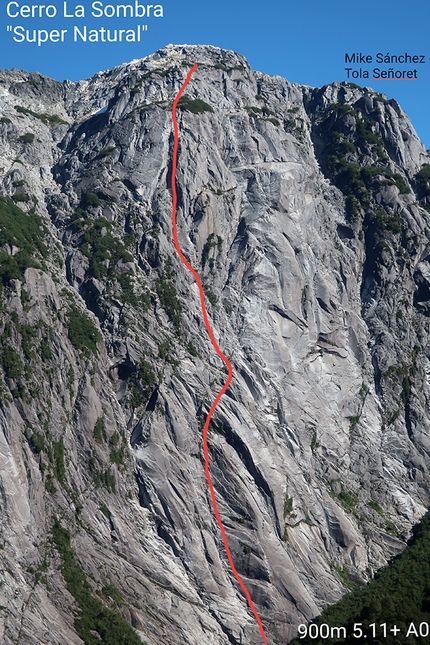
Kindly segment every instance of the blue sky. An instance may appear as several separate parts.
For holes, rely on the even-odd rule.
[[[361,52],[374,58],[378,52],[393,55],[407,54],[425,56],[425,62],[387,65],[362,65],[369,73],[370,79],[348,79],[362,85],[367,85],[397,100],[412,119],[413,124],[426,147],[430,148],[430,121],[427,116],[430,93],[430,2],[426,0],[363,0],[359,3],[336,0],[246,0],[152,0],[163,5],[164,18],[91,18],[93,0],[67,0],[67,13],[72,14],[78,4],[85,8],[85,18],[63,18],[64,0],[43,0],[57,9],[57,17],[7,17],[8,0],[3,0],[1,10],[0,67],[37,71],[60,80],[78,80],[126,61],[145,56],[169,43],[210,44],[235,50],[245,55],[253,68],[267,73],[285,76],[290,81],[319,87],[336,80],[348,80],[345,67],[359,69],[360,65],[346,65],[345,53]],[[117,28],[133,29],[139,24],[146,24],[148,29],[141,37],[141,43],[72,43],[73,25],[86,25],[88,29]],[[8,26],[29,29],[31,38],[33,30],[68,29],[63,42],[38,44],[14,42]],[[374,66],[386,70],[417,70],[418,80],[402,81],[375,81],[371,79]],[[136,0],[108,0],[95,5],[109,11],[108,5],[134,4]],[[25,6],[25,2],[17,1],[10,6],[10,13],[15,13]],[[137,0],[146,7],[146,0]],[[24,0],[31,5],[35,0]]]

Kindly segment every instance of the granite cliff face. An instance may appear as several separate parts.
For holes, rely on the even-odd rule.
[[[213,515],[202,462],[201,431],[205,416],[226,375],[204,330],[196,287],[174,253],[171,232],[170,162],[172,145],[171,103],[194,62],[199,64],[178,111],[180,135],[178,164],[179,236],[185,254],[202,277],[215,335],[234,367],[234,380],[217,411],[210,433],[211,472],[235,562],[253,597],[271,643],[287,643],[300,624],[346,593],[350,581],[363,582],[404,547],[410,529],[430,506],[429,349],[430,274],[428,156],[399,104],[366,88],[336,83],[317,90],[253,71],[241,55],[212,47],[168,46],[155,54],[73,84],[15,70],[0,72],[1,138],[0,268],[2,280],[0,332],[1,549],[0,634],[5,645],[83,644],[83,630],[74,619],[83,608],[67,580],[67,562],[58,527],[69,530],[75,564],[85,572],[89,593],[128,622],[146,644],[217,644],[261,643],[259,631],[231,574]]]

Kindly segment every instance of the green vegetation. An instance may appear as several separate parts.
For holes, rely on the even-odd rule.
[[[136,245],[136,235],[133,233],[129,232],[124,235],[123,242],[124,240],[124,245],[129,248],[134,249]]]
[[[134,271],[130,271],[129,273],[117,275],[117,280],[121,288],[122,292],[122,301],[134,307],[141,305],[145,310],[145,298],[146,294],[142,294],[139,298],[134,292],[132,276]]]
[[[100,510],[105,516],[105,517],[109,520],[111,516],[110,512],[108,508],[104,503],[101,507],[100,505]]]
[[[63,437],[57,442],[53,442],[53,452],[54,472],[57,479],[59,483],[64,484],[65,480],[65,473],[64,450],[64,446]]]
[[[45,482],[45,489],[48,493],[54,495],[57,491],[57,490],[53,483],[53,478],[52,474],[48,474],[46,477]]]
[[[390,231],[394,233],[400,233],[402,226],[402,222],[400,218],[396,213],[391,216],[386,215],[382,209],[375,209],[375,219],[378,230],[382,231],[386,230]]]
[[[157,281],[155,287],[161,305],[178,331],[181,326],[181,318],[182,306],[178,298],[175,286],[173,285],[169,276],[169,273],[165,272]]]
[[[210,251],[212,248],[216,247],[216,242],[214,238],[214,233],[211,233],[208,238],[203,248],[202,253],[202,267],[204,268],[206,264],[209,257]]]
[[[16,330],[22,337],[21,345],[25,356],[28,360],[35,357],[35,354],[33,348],[32,340],[35,336],[37,327],[33,327],[30,325],[24,323],[20,323],[18,315],[15,311],[11,311],[11,322],[6,322],[1,339],[3,343],[7,339],[12,337],[12,323]]]
[[[110,147],[102,149],[99,153],[98,156],[98,158],[104,158],[108,156],[117,149],[117,146],[110,146]]]
[[[213,112],[213,108],[208,104],[204,101],[200,99],[191,99],[188,95],[184,94],[179,100],[177,105],[180,109],[184,110],[189,111],[195,114],[200,114],[206,112]]]
[[[358,502],[358,497],[356,494],[346,490],[342,482],[340,485],[341,491],[338,493],[333,492],[333,488],[332,484],[339,481],[338,479],[330,481],[330,493],[332,497],[338,499],[342,504],[347,511],[353,511]]]
[[[393,522],[389,521],[385,524],[385,528],[386,532],[394,537],[399,538],[400,536],[399,532],[396,526]]]
[[[364,401],[369,390],[369,389],[364,382],[363,382],[358,393],[358,395],[362,402],[363,401]]]
[[[374,98],[377,102],[381,102],[384,104],[389,104],[389,100],[388,100],[380,93],[375,93]]]
[[[121,292],[114,294],[117,298],[134,307],[141,306],[145,312],[149,310],[151,303],[149,294],[145,292],[140,295],[134,294],[134,284],[133,280],[134,272],[132,268],[127,267],[128,271],[123,273],[118,272],[118,262],[129,263],[133,262],[133,257],[121,240],[112,234],[113,224],[103,217],[99,217],[94,222],[82,208],[77,208],[71,218],[70,224],[77,233],[83,232],[80,249],[82,253],[89,261],[89,270],[91,275],[98,279],[107,278],[118,283]],[[98,198],[94,193],[87,193],[85,199],[95,205]],[[124,240],[126,244],[134,243],[134,238],[131,233],[127,233]]]
[[[11,196],[12,201],[16,203],[19,202],[25,202],[25,203],[29,202],[31,198],[26,194],[21,192],[18,192]]]
[[[28,304],[30,301],[30,296],[28,295],[28,291],[22,287],[21,288],[21,302],[24,309],[25,313],[28,313],[30,310],[30,306],[29,308]],[[28,307],[28,309],[25,308]]]
[[[253,106],[245,106],[244,108],[248,113],[251,116],[255,118],[259,118],[270,122],[279,127],[280,123],[276,118],[274,112],[265,105],[263,107]]]
[[[274,116],[274,112],[271,110],[266,106],[261,107],[255,106],[245,106],[244,108],[250,115],[255,117],[260,115],[264,117],[270,116]]]
[[[102,337],[100,333],[86,314],[81,311],[73,304],[70,311],[68,314],[68,335],[72,345],[86,356],[97,353],[97,343],[101,341]]]
[[[41,340],[39,348],[41,358],[45,362],[52,359],[52,353],[49,341],[45,336]]]
[[[177,67],[174,67],[169,69],[155,68],[151,70],[150,70],[141,76],[141,79],[149,78],[150,77],[154,74],[155,74],[163,78],[164,78],[167,74],[172,73],[179,71]]]
[[[367,144],[371,146],[375,146],[377,152],[383,155],[383,144],[382,139],[380,135],[373,131],[373,124],[371,120],[366,117],[357,115],[356,122],[356,135],[359,145]]]
[[[212,269],[214,264],[214,258],[209,259],[210,252],[212,248],[217,248],[219,254],[222,247],[222,241],[223,243],[222,237],[218,235],[215,240],[215,234],[211,233],[208,237],[202,251],[202,267],[204,268],[207,262],[209,261],[210,268]],[[216,191],[216,194],[222,194],[222,191]]]
[[[38,432],[35,432],[30,436],[29,441],[30,446],[34,453],[39,454],[46,449],[45,438],[43,434]]]
[[[95,441],[100,444],[102,444],[106,441],[106,437],[105,426],[103,418],[100,417],[97,421],[94,428],[93,432]]]
[[[159,357],[163,360],[168,360],[168,359],[170,352],[170,341],[166,340],[161,343],[160,343],[158,347],[159,351]]]
[[[330,155],[327,160],[329,171],[334,174],[336,185],[343,190],[354,196],[360,201],[362,201],[370,187],[387,186],[396,185],[401,194],[406,194],[411,192],[403,178],[398,173],[394,173],[388,169],[382,166],[361,166],[356,162],[348,163],[343,156]],[[341,146],[346,142],[342,139]]]
[[[118,432],[116,430],[111,437],[110,439],[110,443],[114,446],[118,445],[120,438],[120,436]]]
[[[114,493],[116,490],[115,478],[113,474],[108,468],[104,471],[95,471],[93,479],[94,483],[97,488],[102,487],[106,488],[110,492]]]
[[[312,453],[315,453],[316,450],[319,446],[320,445],[318,441],[317,440],[317,432],[315,428],[314,428],[312,432],[311,447],[310,445]]]
[[[342,485],[342,490],[337,496],[339,500],[347,511],[353,510],[358,502],[358,496],[348,491],[344,490],[343,485]]]
[[[204,292],[206,297],[210,303],[214,308],[217,303],[218,299],[211,289],[208,285],[204,285]]]
[[[411,380],[415,377],[417,372],[416,357],[416,353],[413,352],[412,359],[412,364],[408,366],[404,362],[397,366],[393,365],[388,368],[383,377],[402,386],[401,399],[405,408],[409,403],[411,395]],[[397,415],[391,420],[393,422],[398,415]]]
[[[79,207],[75,210],[70,219],[70,224],[74,231],[78,232],[84,228],[86,224],[88,224],[89,217],[85,210]]]
[[[144,291],[144,292],[140,294],[138,298],[138,302],[139,306],[143,309],[144,312],[148,312],[150,310],[151,306],[151,299],[150,295],[148,291]]]
[[[89,206],[94,206],[96,207],[101,205],[101,201],[100,199],[95,193],[91,192],[87,192],[83,197],[83,201],[84,205]]]
[[[68,382],[67,384],[69,392],[70,399],[72,402],[74,394],[73,388],[74,382],[74,372],[72,366],[69,367],[68,378]]]
[[[103,471],[97,469],[94,457],[89,458],[89,471],[92,477],[94,484],[97,488],[103,487],[110,492],[115,492],[116,490],[115,478],[114,474],[110,472],[110,468]]]
[[[3,343],[8,339],[12,337],[12,326],[10,322],[6,322],[1,338],[2,343]]]
[[[287,515],[291,514],[293,507],[293,498],[286,495],[286,497],[284,501],[284,505],[283,514],[284,520],[287,516]]]
[[[188,342],[187,347],[188,352],[194,357],[199,357],[200,355],[198,350],[192,342],[190,342],[192,341]]]
[[[399,190],[400,194],[410,194],[411,192],[410,188],[409,188],[404,179],[401,175],[397,173],[393,173],[392,177],[395,181],[394,183]]]
[[[422,195],[426,197],[430,196],[430,164],[424,164],[420,170],[420,171],[416,173],[415,178],[418,188]]]
[[[134,375],[132,376],[130,385],[131,391],[130,405],[134,408],[140,407],[142,405],[149,399],[156,381],[156,376],[150,364],[146,360],[142,359]]]
[[[345,586],[346,587],[351,590],[351,589],[355,588],[356,585],[352,582],[349,574],[346,568],[342,568],[335,565],[332,565],[332,567],[336,572],[338,574],[342,581]]]
[[[401,233],[401,221],[398,215],[393,216],[383,213],[379,207],[379,215],[374,216],[371,207],[374,190],[380,187],[395,185],[401,194],[410,194],[410,189],[405,180],[399,173],[394,173],[383,165],[388,161],[382,138],[377,129],[376,123],[349,104],[331,104],[324,115],[317,123],[317,129],[320,125],[320,134],[324,139],[323,165],[336,186],[345,194],[347,213],[352,220],[357,219],[363,210],[369,214],[365,223],[366,228],[376,219],[376,230],[380,232],[387,231],[393,233]],[[377,160],[374,166],[364,165],[360,161],[360,155],[367,157],[371,156]],[[372,233],[374,247],[383,241]],[[355,122],[355,132],[351,126],[351,116]]]
[[[67,124],[67,122],[62,119],[57,115],[50,115],[46,113],[37,113],[31,110],[18,105],[16,105],[15,108],[17,112],[21,114],[30,115],[40,120],[46,124]]]
[[[111,232],[112,224],[104,218],[98,218],[91,227],[87,228],[84,233],[81,251],[89,260],[91,272],[94,277],[99,279],[103,277],[114,277],[116,274],[116,265],[121,260],[124,262],[133,262],[133,257],[126,249],[120,240],[113,236]],[[132,289],[129,276],[116,276],[129,299],[132,293]]]
[[[11,119],[10,119],[6,117],[1,117],[0,119],[0,123],[9,124],[13,123],[12,122]]]
[[[126,441],[123,437],[123,441],[120,447],[116,450],[111,449],[110,455],[110,459],[111,463],[115,464],[119,467],[124,466],[127,458],[127,449],[126,451],[127,445]],[[120,436],[116,431],[111,438],[110,442],[112,446],[116,446],[119,442]]]
[[[60,522],[55,517],[52,532],[53,542],[61,558],[61,572],[65,580],[67,588],[75,600],[79,608],[79,613],[74,622],[75,629],[86,645],[138,645],[142,645],[141,641],[129,624],[125,622],[121,616],[105,606],[94,594],[84,572],[77,559],[70,542],[70,532],[61,526]],[[102,593],[109,596],[118,603],[123,602],[119,593],[112,585],[102,588]]]
[[[406,635],[412,622],[418,627],[422,621],[430,623],[430,514],[427,514],[414,531],[414,535],[405,551],[394,559],[367,585],[360,587],[349,593],[336,604],[326,609],[317,620],[317,625],[346,626],[347,637],[337,641],[347,645],[363,641],[352,636],[354,624],[361,623],[361,627],[367,635],[367,639],[376,645],[423,645],[428,643],[428,637],[412,634]],[[295,638],[292,644],[323,645],[328,641],[321,638]],[[388,626],[396,625],[401,630],[396,636],[389,632]],[[372,639],[372,629],[368,626],[374,623],[377,625],[377,639]],[[387,624],[387,636],[383,637],[382,630],[378,627],[383,623]]]
[[[402,363],[398,365],[392,365],[385,371],[384,377],[388,378],[394,382],[400,382],[404,378],[412,377],[416,375],[417,370],[416,361],[417,353],[414,349],[411,356],[413,362],[409,365]]]
[[[116,602],[119,604],[124,602],[123,598],[120,593],[118,589],[112,585],[108,585],[102,588],[102,594],[111,598]]]
[[[20,135],[20,140],[25,143],[29,143],[29,144],[33,143],[35,136],[33,133],[27,133],[21,136]]]
[[[36,254],[40,254],[43,258],[47,258],[48,252],[43,240],[44,234],[42,230],[42,223],[40,217],[33,212],[26,214],[8,198],[0,196],[0,247],[7,245],[14,246],[20,249],[16,254],[12,256],[5,252],[0,250],[0,278],[5,286],[12,279],[22,280],[25,270],[30,267],[39,267],[38,263],[32,258]]]
[[[25,358],[28,360],[35,358],[35,353],[33,347],[33,339],[36,335],[36,329],[30,325],[24,323],[20,324],[17,318],[15,324],[17,330],[21,335],[22,338],[21,345]]]
[[[349,417],[350,424],[349,431],[351,433],[353,432],[359,421],[361,415],[359,414],[360,415],[356,415]]]
[[[45,421],[41,432],[33,430],[32,426],[29,423],[25,432],[30,448],[35,455],[40,455],[43,451],[50,462],[48,466],[45,459],[39,462],[39,469],[43,474],[49,467],[49,472],[45,475],[45,487],[46,491],[52,494],[57,492],[53,482],[55,478],[60,485],[65,485],[66,479],[65,451],[63,436],[57,441],[52,441],[52,436],[47,422]],[[40,422],[44,415],[39,415]]]
[[[21,379],[23,369],[21,359],[17,351],[13,348],[9,346],[2,347],[0,358],[3,369],[6,377],[10,379],[17,380]]]

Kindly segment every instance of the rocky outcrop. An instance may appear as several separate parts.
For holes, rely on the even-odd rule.
[[[428,195],[425,172],[430,159],[398,104],[366,88],[336,83],[317,90],[252,71],[242,55],[212,47],[169,46],[149,57],[72,84],[14,70],[0,73],[2,201],[0,205],[1,337],[0,408],[2,553],[0,631],[5,644],[83,643],[75,618],[83,608],[68,587],[63,554],[51,534],[55,520],[70,531],[70,544],[94,595],[134,628],[144,642],[168,644],[260,643],[259,630],[230,571],[213,515],[202,462],[201,430],[207,412],[226,375],[221,362],[214,354],[202,322],[197,289],[174,253],[171,234],[170,164],[172,143],[171,104],[193,62],[200,64],[179,107],[178,220],[181,247],[203,279],[211,322],[221,347],[234,366],[234,380],[216,412],[210,432],[211,474],[236,565],[249,589],[272,643],[287,643],[298,627],[346,592],[350,581],[363,582],[404,547],[409,531],[429,506],[429,334]]]

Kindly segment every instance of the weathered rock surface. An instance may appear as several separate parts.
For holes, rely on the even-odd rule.
[[[74,84],[14,70],[0,73],[1,190],[29,214],[33,207],[45,227],[46,259],[37,256],[20,279],[3,279],[1,334],[3,367],[0,378],[1,541],[0,634],[4,644],[82,644],[74,628],[75,601],[65,586],[51,532],[54,515],[71,531],[73,548],[96,594],[112,583],[124,600],[113,605],[149,645],[260,643],[259,631],[230,572],[212,510],[202,462],[201,429],[208,409],[225,378],[223,366],[213,352],[202,321],[197,289],[174,253],[171,234],[170,164],[172,144],[171,104],[193,62],[200,63],[186,92],[191,102],[179,109],[178,219],[181,248],[202,276],[215,335],[234,367],[234,380],[217,411],[210,434],[211,471],[234,559],[260,613],[271,643],[287,643],[298,627],[347,591],[347,580],[366,581],[404,546],[408,532],[430,506],[429,349],[429,213],[416,174],[430,160],[401,107],[368,89],[338,83],[316,90],[252,71],[242,55],[212,47],[169,46],[153,55]],[[83,341],[73,327],[73,311],[85,311],[102,335],[93,337],[98,352],[92,351],[88,323],[82,323]],[[18,376],[5,363],[5,347],[13,347],[23,364]],[[350,165],[387,170],[360,176]],[[6,243],[1,249],[11,257],[18,251]]]

